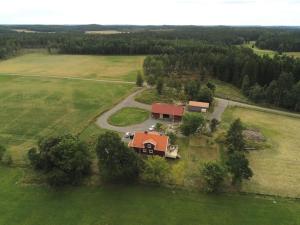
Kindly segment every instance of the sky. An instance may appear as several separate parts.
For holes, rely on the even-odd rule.
[[[0,24],[123,24],[146,25],[269,25],[287,25],[300,26],[300,0],[0,0]]]

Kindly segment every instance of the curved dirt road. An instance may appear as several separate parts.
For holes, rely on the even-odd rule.
[[[112,130],[119,132],[129,132],[139,130],[146,130],[152,125],[156,124],[158,120],[155,120],[150,117],[145,121],[139,124],[124,127],[114,126],[108,123],[108,121],[109,117],[121,109],[127,107],[135,107],[144,109],[150,111],[151,109],[151,105],[143,104],[135,101],[134,97],[138,94],[145,90],[147,88],[142,88],[135,92],[130,95],[122,101],[108,111],[99,116],[96,121],[96,124],[102,128]]]
[[[296,117],[300,118],[300,114],[283,111],[279,110],[262,107],[234,101],[220,98],[215,98],[217,104],[214,109],[214,111],[211,115],[211,118],[214,118],[220,121],[221,121],[221,117],[227,106],[237,106],[245,108],[253,109],[277,114],[282,115]]]

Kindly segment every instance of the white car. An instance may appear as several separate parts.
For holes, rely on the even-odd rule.
[[[156,129],[153,127],[149,127],[148,130],[150,131],[154,131]]]
[[[131,135],[131,133],[130,132],[126,132],[124,136],[125,138],[129,138]]]

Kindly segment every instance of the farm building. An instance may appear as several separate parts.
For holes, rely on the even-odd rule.
[[[177,158],[178,148],[177,146],[170,146],[169,143],[169,137],[165,135],[161,134],[157,132],[139,131],[140,132],[135,132],[133,139],[129,142],[128,147],[134,149],[137,153],[149,155],[157,155],[163,157],[173,158]]]
[[[189,101],[188,108],[189,111],[194,112],[207,112],[207,111],[209,108],[209,103],[205,102]]]
[[[161,103],[154,103],[153,105],[152,103],[152,108],[151,113],[152,111],[152,117],[156,119],[169,119],[175,121],[181,121],[182,117],[184,113],[184,107],[182,106],[169,104]]]

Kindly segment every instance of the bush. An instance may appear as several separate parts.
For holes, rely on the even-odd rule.
[[[38,146],[38,150],[33,148],[28,151],[28,157],[32,166],[37,170],[41,171],[45,174],[48,184],[55,186],[59,186],[67,184],[78,184],[90,171],[91,161],[91,157],[86,144],[78,139],[78,138],[71,135],[65,135],[59,136],[46,138],[39,141]]]
[[[206,191],[209,192],[216,192],[220,187],[224,180],[225,172],[222,166],[217,163],[211,162],[204,164],[204,167],[203,167],[201,172],[204,177],[204,178],[206,185]]]
[[[149,157],[146,161],[145,159],[145,163],[142,175],[142,179],[148,182],[152,183],[161,184],[166,178],[169,170],[169,166],[165,159],[159,156],[152,156],[154,157]]]
[[[170,133],[167,133],[168,138],[169,136],[170,143],[171,145],[175,145],[177,138],[176,134],[172,132],[168,132]]]
[[[194,134],[200,129],[202,129],[205,125],[205,120],[202,114],[196,113],[186,113],[183,117],[183,121],[181,126],[180,128],[182,133],[186,136],[188,136]]]

